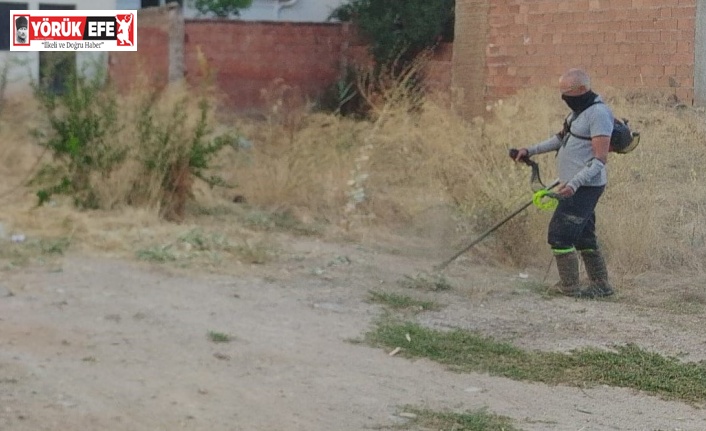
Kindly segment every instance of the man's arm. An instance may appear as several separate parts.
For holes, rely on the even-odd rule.
[[[557,150],[561,148],[562,142],[560,138],[556,134],[550,138],[536,145],[530,147],[526,149],[527,155],[531,156]]]
[[[591,141],[593,154],[595,158],[606,164],[610,147],[610,136],[602,136],[598,136],[592,137]]]
[[[536,145],[532,146],[528,148],[520,148],[517,153],[514,159],[516,161],[520,161],[523,157],[528,156],[532,156],[554,150],[558,150],[561,146],[562,142],[558,135],[555,135],[550,138]]]

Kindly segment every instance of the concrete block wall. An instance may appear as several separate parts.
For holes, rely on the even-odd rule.
[[[513,94],[520,89],[529,87],[555,85],[560,74],[568,67],[582,67],[591,74],[597,84],[633,89],[657,89],[672,92],[684,103],[692,104],[694,100],[696,0],[491,0],[489,4],[486,57],[486,100],[493,100]],[[480,30],[470,30],[477,34]]]

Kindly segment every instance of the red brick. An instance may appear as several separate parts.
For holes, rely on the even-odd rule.
[[[695,39],[695,30],[683,30],[677,32],[677,40],[685,40],[694,41]]]
[[[695,7],[680,7],[676,8],[672,8],[672,16],[676,18],[682,19],[683,18],[687,18],[691,19],[691,18],[695,17],[696,12],[695,11]]]
[[[681,18],[683,19],[678,19],[677,25],[677,29],[680,30],[693,30],[695,27],[695,18]]]

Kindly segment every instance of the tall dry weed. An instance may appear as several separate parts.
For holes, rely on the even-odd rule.
[[[301,130],[291,135],[285,131],[281,133],[271,130],[282,127],[274,124],[242,120],[239,124],[239,129],[252,145],[244,148],[240,146],[237,152],[223,153],[223,164],[229,167],[221,173],[225,180],[235,185],[235,192],[244,196],[249,203],[274,210],[289,210],[309,218],[317,218],[337,224],[346,200],[347,183],[361,131],[365,126],[347,119],[319,114],[311,114],[304,118]]]
[[[389,229],[413,225],[431,209],[442,207],[455,217],[439,219],[439,223],[464,223],[464,230],[437,239],[449,250],[456,249],[531,199],[528,167],[512,162],[507,155],[508,149],[532,145],[556,133],[567,110],[553,89],[533,89],[493,104],[485,119],[464,120],[435,98],[405,97],[404,88],[388,81],[388,93],[366,94],[374,117],[364,121],[311,112],[309,103],[296,90],[279,81],[266,93],[271,107],[264,122],[242,118],[218,127],[230,131],[236,126],[244,138],[221,150],[215,172],[237,187],[233,193],[242,194],[251,205],[277,210],[289,210],[298,217],[345,224],[357,215],[360,228],[372,225]],[[702,270],[706,251],[706,196],[703,143],[706,135],[706,115],[702,110],[673,106],[664,96],[599,89],[617,116],[629,118],[632,126],[643,134],[639,148],[627,155],[610,154],[608,166],[609,184],[597,210],[599,233],[612,271],[618,276],[631,276],[647,271]],[[545,237],[550,214],[530,207],[498,230],[484,242],[496,260],[522,265],[545,265],[551,256]],[[140,158],[117,169],[95,188],[112,209],[119,209],[138,197],[158,211],[163,203],[157,192],[165,177],[147,172]],[[15,104],[0,117],[1,170],[8,182],[19,181],[41,153],[22,131],[38,120],[33,116],[15,115]],[[198,127],[199,101],[184,88],[174,87],[154,99],[153,121],[178,136],[192,136]],[[126,125],[116,138],[136,152],[150,149],[152,144],[140,141],[135,125],[139,118],[141,98],[137,95],[120,101]],[[46,224],[39,219],[59,210],[47,208],[30,216],[23,212],[10,219],[39,229]],[[554,153],[535,156],[546,184],[556,176]],[[180,103],[187,115],[176,124],[173,108]],[[134,177],[139,177],[141,194],[136,194]],[[83,227],[70,230],[89,237]],[[429,226],[432,241],[436,231]]]
[[[702,270],[706,251],[706,229],[703,222],[706,199],[706,174],[703,167],[706,162],[703,145],[706,134],[706,116],[703,111],[666,103],[669,98],[655,98],[649,94],[630,92],[617,92],[609,100],[616,114],[630,118],[632,126],[641,132],[641,143],[633,153],[611,156],[609,166],[609,184],[599,214],[602,221],[601,232],[613,263],[626,273],[637,273],[644,270],[670,271],[680,269]]]
[[[357,210],[368,222],[391,227],[414,223],[416,217],[437,206],[453,208],[472,228],[446,245],[450,248],[464,243],[531,199],[530,168],[513,163],[507,156],[508,150],[538,143],[558,132],[567,109],[553,89],[533,89],[493,104],[487,118],[467,121],[433,99],[404,98],[397,86],[388,94],[366,95],[375,113],[371,120],[355,122],[328,115],[303,115],[301,125],[291,139],[266,140],[275,135],[264,133],[257,124],[250,124],[247,133],[255,142],[254,151],[239,161],[238,185],[252,195],[252,201],[274,206],[305,208],[332,221],[346,219],[352,198]],[[706,197],[703,165],[706,160],[701,148],[705,131],[703,111],[669,105],[663,96],[608,90],[605,97],[617,116],[630,118],[632,126],[643,134],[641,145],[630,155],[609,155],[609,185],[597,209],[599,234],[616,274],[629,275],[648,270],[700,269],[706,253],[706,229],[703,222]],[[497,259],[520,265],[545,265],[551,256],[545,237],[550,214],[531,207],[497,230],[488,241]],[[556,177],[554,153],[535,156],[546,184]]]

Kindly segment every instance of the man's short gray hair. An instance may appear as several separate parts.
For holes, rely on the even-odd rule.
[[[591,89],[591,81],[589,76],[586,72],[581,69],[576,68],[572,68],[567,71],[562,77],[573,85],[579,86],[583,86],[587,89]]]

